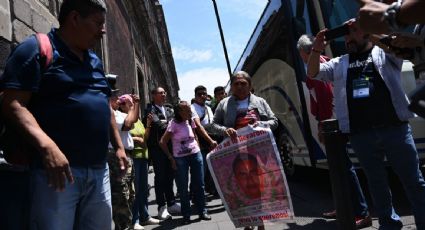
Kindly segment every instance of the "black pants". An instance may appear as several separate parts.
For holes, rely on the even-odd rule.
[[[159,148],[149,148],[149,153],[152,159],[155,176],[154,177],[154,184],[155,190],[156,200],[158,207],[158,209],[166,204],[170,206],[174,205],[175,201],[175,197],[173,189],[173,182],[175,177],[175,173],[171,166],[170,160],[169,160],[164,152]]]
[[[206,160],[207,155],[210,151],[207,149],[202,149],[201,151],[203,156],[204,166],[204,170],[205,191],[209,193],[210,194],[216,194],[217,192],[217,188],[216,190],[215,185],[211,174]]]
[[[0,229],[5,230],[24,230],[29,229],[29,213],[31,206],[29,188],[30,181],[29,180],[29,172],[18,172],[12,171],[0,170],[0,182],[1,186],[0,193]]]

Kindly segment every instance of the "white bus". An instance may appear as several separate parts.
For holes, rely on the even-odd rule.
[[[247,45],[236,66],[235,71],[244,70],[251,74],[253,86],[256,94],[266,99],[279,120],[280,125],[275,134],[281,152],[282,162],[288,175],[294,174],[295,165],[327,168],[326,155],[323,145],[319,142],[317,132],[317,122],[310,112],[310,101],[309,92],[304,81],[306,77],[304,66],[296,47],[297,39],[303,34],[315,35],[320,29],[337,27],[347,20],[356,17],[359,5],[352,0],[270,0],[267,5]],[[425,157],[425,120],[419,117],[409,120],[413,130],[415,142],[422,162]],[[416,85],[411,63],[406,61],[403,65],[403,86],[407,94],[417,86]],[[330,58],[344,54],[345,48],[343,37],[333,41],[324,53]],[[358,162],[348,144],[348,151],[354,164]]]

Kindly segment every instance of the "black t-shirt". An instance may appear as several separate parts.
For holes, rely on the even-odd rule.
[[[349,113],[350,127],[351,132],[354,132],[366,129],[375,126],[386,126],[401,123],[396,113],[392,102],[390,93],[383,79],[375,67],[372,61],[371,50],[358,54],[350,54],[349,59],[349,66],[347,72],[347,100]]]

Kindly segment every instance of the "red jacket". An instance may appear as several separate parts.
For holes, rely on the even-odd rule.
[[[306,84],[310,92],[310,107],[312,115],[314,115],[319,122],[323,120],[332,118],[333,112],[333,87],[332,83],[325,82],[307,77]],[[320,56],[320,63],[326,62],[330,59],[325,56]]]

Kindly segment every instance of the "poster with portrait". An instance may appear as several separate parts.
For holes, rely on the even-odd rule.
[[[292,219],[294,215],[291,199],[286,179],[280,159],[277,147],[272,133],[269,128],[255,127],[248,126],[237,131],[238,134],[236,139],[227,138],[208,154],[207,159],[208,166],[214,180],[217,189],[225,207],[231,219],[236,227],[241,227],[259,225],[266,223],[273,223]]]

